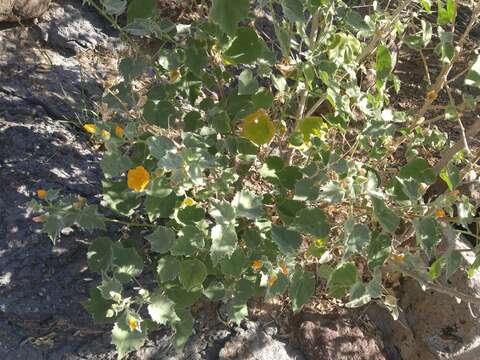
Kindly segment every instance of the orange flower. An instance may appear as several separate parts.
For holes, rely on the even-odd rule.
[[[87,132],[91,134],[95,134],[96,132],[96,125],[94,124],[88,123],[83,125],[83,129]]]
[[[116,126],[114,131],[116,136],[120,138],[122,137],[123,133],[123,128],[119,126]]]
[[[109,139],[111,136],[110,132],[109,132],[106,130],[102,130],[100,134],[102,138],[103,137],[105,139]]]
[[[277,276],[275,275],[271,275],[268,279],[268,281],[267,282],[269,287],[272,287],[273,285],[277,280]]]
[[[254,262],[253,260],[252,268],[254,271],[258,271],[262,266],[263,264],[261,260],[255,260]]]
[[[284,260],[283,259],[279,261],[279,266],[281,270],[282,273],[286,276],[288,276],[289,272],[289,271],[286,265]]]
[[[46,190],[42,189],[38,189],[37,192],[37,196],[42,200],[44,200],[46,196],[47,193]]]
[[[128,321],[128,325],[131,331],[135,331],[136,330],[141,331],[140,328],[140,321],[134,318],[129,318]]]
[[[150,181],[150,176],[148,172],[142,165],[128,171],[127,178],[127,183],[129,188],[137,192],[141,192],[146,188]]]
[[[438,218],[444,218],[445,216],[446,215],[444,210],[440,209],[439,209],[435,211],[435,216]]]
[[[402,253],[398,254],[392,254],[392,256],[391,257],[394,262],[398,263],[402,263],[404,261],[405,255]]]

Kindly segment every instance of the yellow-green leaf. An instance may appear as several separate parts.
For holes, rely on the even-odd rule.
[[[241,136],[250,140],[257,145],[261,145],[269,143],[275,135],[275,127],[273,122],[270,118],[267,112],[263,109],[260,109],[255,112],[250,114],[244,118],[241,127]]]

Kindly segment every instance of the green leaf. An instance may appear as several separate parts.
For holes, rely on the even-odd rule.
[[[290,280],[290,284],[288,292],[289,296],[292,301],[292,310],[296,313],[300,311],[302,306],[313,296],[315,289],[315,277],[313,273],[306,271],[301,270],[303,269],[297,269],[293,274]]]
[[[82,306],[92,315],[94,322],[98,324],[110,323],[114,320],[106,316],[107,312],[110,308],[113,302],[104,298],[101,294],[100,290],[97,288],[91,288],[89,292],[90,296],[88,300],[81,302]]]
[[[282,169],[278,172],[278,176],[281,184],[286,188],[292,190],[295,188],[296,182],[302,179],[302,174],[300,169],[296,166],[287,166]]]
[[[237,217],[243,217],[254,220],[259,218],[264,215],[263,207],[261,198],[257,196],[246,190],[242,190],[236,194],[233,200],[232,204],[236,211]]]
[[[185,60],[186,64],[192,73],[201,79],[205,69],[208,64],[208,57],[204,47],[201,43],[190,39],[187,43],[187,47],[185,51]]]
[[[377,49],[376,56],[376,68],[377,80],[383,83],[390,75],[393,69],[393,63],[391,54],[389,49],[384,44],[380,44]]]
[[[440,276],[441,274],[442,267],[445,265],[445,258],[443,257],[439,257],[438,259],[433,262],[429,269],[429,274],[432,280],[434,280]]]
[[[416,180],[421,183],[432,184],[436,181],[436,177],[434,171],[430,166],[427,161],[421,158],[416,158],[405,165],[401,168],[399,173],[399,177],[407,179],[412,178]]]
[[[377,219],[384,230],[390,233],[394,233],[398,226],[400,222],[400,218],[388,207],[382,199],[372,196],[373,209],[373,213],[376,219]]]
[[[227,226],[231,224],[231,223],[235,221],[235,215],[236,215],[234,207],[229,203],[225,201],[218,201],[212,198],[211,203],[212,210],[210,210],[210,215],[215,219],[216,223],[222,225]]]
[[[292,22],[298,22],[303,23],[305,22],[304,11],[302,3],[302,1],[298,0],[281,0],[282,8],[286,18]]]
[[[134,248],[124,248],[121,244],[115,243],[112,248],[113,250],[113,265],[115,269],[115,273],[118,279],[122,282],[126,282],[132,277],[140,275],[143,269],[143,259]]]
[[[131,216],[136,208],[140,205],[141,199],[136,193],[129,191],[126,181],[116,182],[102,181],[103,189],[103,199],[109,208],[125,216]]]
[[[260,146],[261,145],[268,144],[273,138],[275,134],[275,127],[273,122],[270,118],[267,112],[263,109],[260,109],[246,116],[243,120],[241,126],[241,136]]]
[[[241,27],[236,30],[235,36],[223,53],[224,58],[228,61],[234,64],[249,64],[255,61],[262,53],[263,49],[265,46],[264,42],[259,38],[254,29],[247,27]]]
[[[230,257],[225,258],[220,261],[220,264],[223,274],[231,276],[238,278],[246,267],[246,261],[247,259],[244,251],[238,248]]]
[[[301,202],[297,200],[285,199],[279,203],[277,207],[277,211],[278,211],[280,217],[284,223],[289,224],[293,223],[297,213],[306,206]]]
[[[104,174],[107,178],[110,177],[116,177],[120,176],[125,172],[130,169],[134,167],[133,162],[127,157],[117,151],[109,151],[104,153],[100,165]]]
[[[198,222],[205,218],[205,211],[202,207],[198,206],[186,206],[188,207],[183,208],[178,211],[178,220],[187,225],[192,225],[196,222]]]
[[[140,76],[144,73],[146,68],[146,64],[144,59],[140,57],[132,57],[134,58],[128,57],[130,58],[123,58],[120,62],[119,66],[119,70],[123,77],[129,81],[136,77]]]
[[[275,276],[277,277],[277,279],[270,288],[268,286],[265,296],[266,299],[269,299],[279,295],[281,295],[286,291],[288,284],[289,286],[289,281],[287,277],[282,272],[278,272]]]
[[[175,192],[171,191],[167,196],[163,197],[151,196],[147,195],[145,201],[145,209],[147,213],[150,220],[152,221],[158,218],[169,218],[172,214],[175,208],[175,204],[177,199]]]
[[[453,23],[456,13],[456,1],[454,0],[446,0],[446,7],[444,7],[443,2],[442,0],[437,0],[438,10],[437,24],[441,26]]]
[[[150,17],[154,15],[155,7],[155,0],[133,0],[128,4],[127,17],[127,22],[130,23],[136,19],[141,19]]]
[[[173,153],[176,151],[176,147],[174,143],[169,139],[165,137],[161,136],[158,137],[152,136],[147,139],[146,142],[149,148],[150,152],[156,159],[161,160],[169,153]]]
[[[155,228],[154,232],[146,236],[145,235],[145,239],[149,241],[151,246],[152,251],[163,254],[169,251],[173,245],[175,241],[175,235],[174,231],[169,228],[163,226],[159,226]]]
[[[368,265],[369,269],[373,271],[376,268],[383,265],[390,255],[391,249],[391,239],[389,235],[383,234],[379,234],[372,239],[368,251]]]
[[[170,251],[172,255],[178,256],[179,255],[184,255],[188,256],[193,255],[196,251],[201,249],[205,246],[205,242],[204,235],[197,227],[192,225],[185,226],[179,233],[179,236]]]
[[[126,323],[126,320],[123,316],[114,326],[112,330],[112,344],[114,344],[116,348],[117,354],[117,359],[121,359],[130,352],[138,350],[144,343],[146,339],[146,334],[140,331],[131,331]]]
[[[362,224],[355,224],[351,232],[348,237],[346,242],[347,248],[344,255],[346,257],[357,254],[362,252],[363,248],[369,243],[371,238],[370,229],[366,225]]]
[[[216,224],[211,231],[211,235],[212,243],[210,251],[210,255],[213,265],[216,266],[223,258],[231,256],[237,247],[237,236],[234,225],[225,226]]]
[[[109,238],[105,237],[98,238],[89,246],[87,254],[87,262],[90,270],[100,274],[104,272],[108,271],[112,262],[112,255],[113,257],[112,247],[113,243]]]
[[[102,275],[102,282],[100,286],[97,287],[100,291],[103,298],[108,299],[113,299],[115,294],[121,294],[123,289],[121,282],[117,280],[114,276],[110,278],[106,275]]]
[[[227,305],[227,309],[229,317],[230,320],[237,324],[240,324],[242,320],[246,318],[248,315],[248,308],[246,302],[237,300],[231,300]]]
[[[191,314],[190,310],[184,309],[178,309],[177,314],[180,319],[181,320],[173,324],[174,331],[175,329],[174,343],[177,350],[181,350],[185,345],[193,332],[193,318]]]
[[[370,31],[370,28],[361,15],[356,11],[349,9],[347,9],[344,19],[348,25],[350,25],[354,30],[359,31]]]
[[[79,212],[76,217],[76,223],[81,227],[86,230],[91,231],[95,229],[100,229],[105,230],[105,220],[104,216],[99,214],[97,210],[98,209],[97,205],[85,205]]]
[[[61,232],[65,226],[65,224],[62,216],[57,214],[50,214],[47,218],[43,225],[42,230],[42,232],[46,233],[50,238],[55,245],[55,240],[59,237]]]
[[[452,165],[445,168],[444,168],[440,171],[439,175],[442,180],[446,183],[450,191],[453,191],[459,184],[461,180],[460,174],[457,167],[456,167]]]
[[[371,298],[370,294],[367,291],[367,289],[364,283],[359,281],[354,284],[350,290],[350,299],[351,299],[345,306],[348,308],[353,308],[362,306],[370,302]]]
[[[161,325],[166,325],[180,320],[177,315],[175,311],[175,305],[167,296],[163,295],[161,289],[157,289],[150,297],[150,302],[147,308],[152,320]]]
[[[176,257],[172,256],[166,256],[159,259],[157,265],[157,273],[161,282],[165,282],[174,280],[178,276],[180,269],[180,262]]]
[[[327,282],[327,287],[329,295],[338,299],[342,298],[350,288],[357,280],[357,269],[354,263],[350,262],[340,264],[334,269],[329,278]]]
[[[295,185],[295,194],[294,199],[303,201],[308,200],[313,201],[317,200],[319,196],[320,191],[319,185],[317,180],[311,179],[302,179],[297,181]]]
[[[414,225],[416,230],[416,237],[418,244],[422,245],[428,257],[430,258],[433,247],[440,241],[440,237],[438,233],[437,224],[436,220],[432,217],[426,217],[422,219],[414,221]]]
[[[169,299],[175,303],[176,309],[181,309],[188,308],[195,304],[200,297],[202,293],[199,291],[188,291],[183,288],[179,287],[172,287],[167,289],[166,288],[166,293]]]
[[[462,256],[460,252],[456,250],[450,250],[445,254],[446,266],[446,278],[448,279],[457,271],[461,264],[462,260]]]
[[[342,202],[345,196],[345,192],[339,183],[335,181],[329,181],[328,183],[321,187],[320,191],[321,190],[319,198],[321,200],[327,201],[331,203],[338,203]]]
[[[324,212],[318,208],[304,208],[297,212],[296,217],[294,221],[294,226],[297,231],[306,233],[310,234],[319,239],[327,239],[330,229],[327,219]]]
[[[248,69],[243,71],[242,72],[239,76],[238,94],[241,95],[249,95],[254,94],[257,90],[259,85],[257,79],[252,75],[254,74]]]
[[[177,113],[176,109],[171,102],[167,101],[156,101],[148,100],[143,109],[143,115],[146,121],[151,124],[158,126],[162,128],[168,128],[174,125],[176,119]]]
[[[472,86],[476,86],[474,87],[480,88],[480,56],[479,54],[474,62],[468,72],[465,78],[465,85]]]
[[[272,229],[271,231],[273,240],[277,245],[279,249],[283,254],[288,255],[296,255],[299,248],[302,242],[301,236],[297,231],[289,230],[284,227],[276,225],[272,225]]]
[[[207,269],[204,263],[197,259],[193,259],[191,260],[184,260],[180,265],[179,280],[182,285],[185,289],[190,290],[201,287],[203,283],[207,276]]]
[[[115,15],[120,15],[124,13],[127,5],[127,1],[125,0],[104,0],[102,3],[105,8],[105,10],[108,14]]]
[[[211,282],[208,287],[203,290],[203,294],[210,300],[213,301],[217,301],[222,300],[225,296],[226,292],[224,286],[221,282]]]
[[[232,35],[234,34],[238,24],[240,21],[247,17],[249,8],[249,0],[240,0],[232,2],[231,0],[213,0],[211,9],[210,13],[210,17],[213,21],[219,25],[222,30],[228,34]]]

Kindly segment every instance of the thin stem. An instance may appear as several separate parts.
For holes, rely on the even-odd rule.
[[[106,221],[117,223],[133,227],[151,227],[153,228],[158,226],[154,224],[140,223],[134,223],[111,218],[105,218]]]

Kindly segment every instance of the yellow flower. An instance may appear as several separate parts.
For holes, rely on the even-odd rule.
[[[45,199],[47,193],[46,190],[42,189],[38,189],[37,191],[37,195],[41,200]]]
[[[123,133],[123,128],[119,127],[121,126],[116,126],[114,131],[116,136],[120,138],[122,137]]]
[[[136,330],[140,331],[140,321],[134,318],[129,318],[128,321],[128,325],[131,331],[135,331]]]
[[[405,255],[402,253],[398,253],[400,254],[392,254],[391,257],[394,262],[398,263],[402,263],[404,261]]]
[[[88,123],[83,125],[83,129],[87,132],[91,134],[95,134],[96,132],[96,125],[94,124]]]
[[[196,203],[195,202],[192,198],[188,197],[186,197],[183,201],[182,205],[183,204],[185,206],[192,206]]]
[[[286,265],[284,260],[280,260],[279,262],[279,266],[282,273],[286,276],[289,274],[289,271]]]
[[[269,287],[272,287],[273,285],[277,280],[277,276],[275,275],[271,275],[268,279],[268,281],[267,282]]]
[[[100,134],[102,138],[103,137],[105,139],[109,139],[111,135],[109,134],[111,133],[106,130],[102,130]]]
[[[172,83],[176,81],[180,75],[180,71],[178,69],[174,69],[169,72],[170,80]]]
[[[253,260],[252,268],[254,271],[258,271],[262,266],[263,265],[261,260],[255,260],[254,262]]]
[[[150,176],[148,172],[142,165],[128,171],[127,178],[127,183],[129,188],[137,192],[141,192],[146,188],[150,180]]]
[[[438,218],[444,218],[445,216],[446,215],[444,210],[440,209],[439,209],[435,211],[435,216]]]

